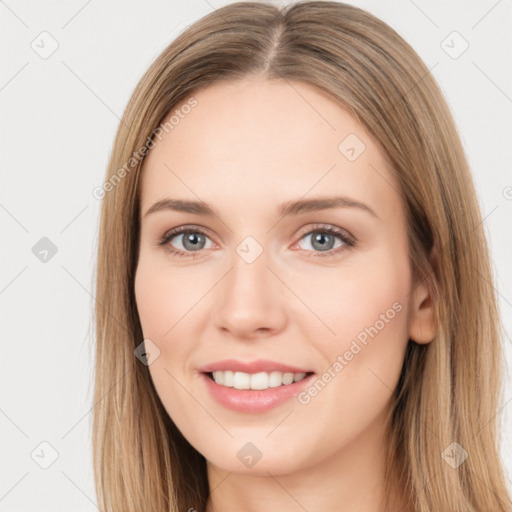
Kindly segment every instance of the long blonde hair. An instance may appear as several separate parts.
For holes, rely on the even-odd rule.
[[[415,511],[511,511],[511,501],[499,453],[498,404],[502,397],[503,328],[499,317],[486,238],[470,170],[450,111],[435,80],[414,50],[391,27],[360,8],[332,1],[304,1],[280,8],[265,3],[241,2],[223,6],[190,26],[161,53],[136,86],[119,125],[103,185],[96,282],[96,355],[93,427],[93,458],[96,490],[101,510],[119,512],[204,510],[209,491],[205,458],[191,446],[169,418],[156,393],[147,368],[133,353],[143,339],[134,297],[134,277],[138,255],[139,233],[139,181],[143,158],[133,158],[140,148],[155,138],[155,130],[175,106],[212,83],[255,76],[313,84],[344,106],[372,133],[391,161],[406,205],[411,266],[416,283],[427,282],[435,304],[437,334],[431,343],[424,345],[409,342],[389,421],[387,483],[398,482]],[[447,463],[444,452],[454,449],[468,457],[456,468]]]

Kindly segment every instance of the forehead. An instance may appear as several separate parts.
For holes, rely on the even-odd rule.
[[[272,202],[281,203],[289,199],[338,193],[370,202],[383,213],[400,200],[390,165],[383,150],[358,121],[342,106],[320,90],[308,84],[293,82],[253,79],[241,81],[217,83],[192,95],[197,103],[194,108],[180,110],[187,100],[174,107],[166,119],[174,115],[173,127],[148,153],[143,166],[141,212],[145,211],[155,202],[169,195],[192,199],[200,199],[219,206],[228,201],[231,207],[264,205],[267,209]]]

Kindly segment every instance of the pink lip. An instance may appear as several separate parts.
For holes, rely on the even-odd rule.
[[[251,373],[265,372],[280,371],[284,373],[308,373],[313,370],[303,369],[296,367],[269,360],[264,360],[262,359],[249,362],[245,362],[232,359],[228,359],[209,364],[197,370],[202,373],[207,373],[218,370]]]
[[[226,407],[237,412],[254,413],[258,413],[267,411],[298,395],[303,388],[311,384],[313,378],[315,378],[315,374],[306,377],[300,381],[290,384],[264,390],[240,390],[217,384],[206,373],[202,373],[201,377],[211,395],[217,402]]]

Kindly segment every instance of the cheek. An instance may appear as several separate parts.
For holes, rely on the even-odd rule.
[[[313,384],[298,400],[305,405],[305,413],[316,419],[314,423],[332,425],[328,432],[316,432],[319,437],[324,436],[333,446],[354,438],[384,412],[398,381],[408,340],[408,305],[407,300],[409,277],[407,256],[398,258],[391,251],[388,256],[382,251],[360,266],[355,264],[341,272],[336,286],[325,281],[324,294],[314,294],[324,305],[323,318],[335,334],[317,343],[317,350],[321,351],[325,364],[323,373],[318,376],[319,382]]]
[[[144,338],[152,341],[159,348],[159,355],[148,367],[150,375],[158,395],[169,416],[174,420],[179,419],[181,428],[189,429],[194,416],[201,412],[191,407],[190,396],[179,383],[185,383],[186,362],[194,348],[190,341],[193,337],[193,333],[187,331],[187,313],[197,298],[192,303],[193,297],[188,298],[187,289],[194,287],[189,281],[186,289],[187,280],[179,273],[166,271],[153,261],[149,262],[143,256],[139,261],[134,283],[135,299]]]
[[[170,375],[182,380],[177,373],[189,356],[187,351],[191,351],[191,345],[183,328],[187,325],[186,318],[185,304],[181,293],[175,291],[180,289],[180,283],[162,269],[158,268],[154,263],[148,265],[143,258],[137,268],[134,285],[135,296],[139,318],[144,339],[149,340],[158,347],[159,355],[149,366],[149,370],[156,389],[167,409],[168,398],[178,391],[174,387],[175,382]]]
[[[341,343],[351,339],[375,324],[382,330],[391,331],[399,326],[403,329],[406,318],[407,295],[410,291],[410,268],[406,247],[399,251],[392,247],[381,247],[360,257],[348,259],[346,263],[341,263],[339,268],[325,269],[320,272],[304,274],[308,277],[295,282],[303,284],[297,287],[312,310],[328,325],[331,331],[330,344],[337,340]],[[386,322],[383,330],[382,321]]]
[[[203,314],[208,305],[206,294],[212,285],[206,272],[196,272],[193,266],[185,268],[170,268],[166,259],[142,254],[137,269],[134,282],[135,299],[144,339],[149,339],[160,349],[159,357],[148,367],[160,395],[163,391],[165,396],[172,396],[172,392],[179,392],[180,388],[171,375],[181,382],[190,377],[190,362],[199,342],[208,315]]]
[[[200,284],[193,279],[189,272],[185,269],[181,272],[171,271],[165,266],[165,262],[160,265],[154,258],[150,263],[149,258],[142,257],[138,265],[134,285],[136,304],[144,336],[149,338],[154,337],[164,340],[172,337],[174,327],[182,320],[199,298],[198,291],[204,292]],[[186,324],[186,320],[181,326]]]
[[[355,263],[342,269],[339,278],[324,283],[324,293],[316,295],[323,311],[325,321],[334,333],[330,338],[324,338],[323,351],[332,366],[336,361],[344,366],[338,375],[357,386],[361,386],[361,391],[370,384],[367,379],[372,377],[372,371],[391,387],[400,372],[408,339],[408,295],[410,291],[410,267],[406,245],[401,245],[398,251],[396,247],[381,247]],[[378,385],[378,378],[373,378],[375,385]]]

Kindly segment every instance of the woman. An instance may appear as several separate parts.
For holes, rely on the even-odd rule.
[[[281,9],[264,3],[236,3],[220,8],[188,28],[159,56],[138,84],[126,109],[116,137],[103,190],[97,278],[97,354],[93,448],[100,509],[114,511],[340,510],[346,511],[510,511],[511,503],[499,457],[496,413],[500,394],[501,330],[481,215],[468,165],[449,110],[433,78],[412,48],[393,29],[363,10],[336,2],[300,2]]]

